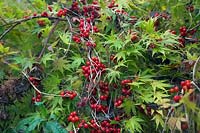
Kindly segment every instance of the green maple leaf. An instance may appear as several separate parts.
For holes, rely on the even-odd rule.
[[[134,116],[130,119],[125,121],[125,128],[131,132],[133,133],[136,132],[142,132],[142,128],[141,124],[144,120],[136,116]]]
[[[112,83],[112,81],[116,82],[116,80],[120,78],[120,74],[122,74],[120,72],[109,68],[105,69],[108,70],[108,73],[105,78],[107,78],[109,81],[109,83]]]
[[[71,64],[70,65],[70,66],[72,69],[77,68],[82,64],[80,63],[84,63],[84,59],[79,55],[76,55],[71,58],[72,60]]]
[[[155,120],[156,124],[156,130],[160,124],[163,128],[164,126],[164,120],[163,120],[161,115],[160,114],[156,114],[152,119],[153,120]]]
[[[63,71],[68,69],[69,71],[68,63],[67,65],[68,61],[67,60],[62,57],[60,58],[58,58],[58,59],[54,61],[54,68],[52,69],[60,71],[62,74],[63,72]]]
[[[46,66],[47,61],[55,60],[54,59],[55,54],[48,53],[44,55],[41,59],[41,63],[42,63]]]

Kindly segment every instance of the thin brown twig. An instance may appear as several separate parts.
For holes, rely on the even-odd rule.
[[[198,22],[193,28],[186,30],[188,31],[186,32],[191,31],[199,27],[200,26],[200,22]]]
[[[40,59],[44,53],[45,50],[52,35],[55,30],[56,27],[60,21],[61,20],[57,20],[54,24],[45,42],[43,48],[40,53],[38,57],[38,59]]]
[[[21,19],[8,23],[4,25],[0,26],[1,27],[9,25],[13,25],[3,33],[1,34],[0,39],[0,40],[4,38],[3,37],[7,34],[15,27],[23,22],[25,22],[33,19],[40,18],[47,18],[51,20],[55,20],[53,19],[57,20],[62,21],[68,21],[68,17],[67,19],[63,18],[48,16],[49,17],[45,17],[38,15],[40,16],[32,16],[27,18]]]
[[[8,28],[5,32],[1,34],[0,39],[0,40],[8,33],[16,26],[20,23],[16,23],[13,25],[9,27],[11,28]]]
[[[38,15],[36,16],[30,16],[26,18],[16,20],[11,22],[7,22],[7,24],[3,25],[0,26],[1,27],[14,24],[16,23],[20,23],[28,21],[33,19],[40,18],[48,18],[50,20],[54,20],[67,21],[67,19],[65,18],[56,17],[52,16],[44,16]]]

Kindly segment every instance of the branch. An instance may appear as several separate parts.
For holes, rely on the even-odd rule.
[[[60,21],[59,18],[54,24],[46,40],[44,44],[44,46],[38,57],[38,59],[40,59],[44,53],[44,52],[51,37],[51,36],[55,30],[56,27]]]
[[[8,33],[15,27],[20,23],[17,23],[15,24],[11,26],[10,25],[10,29],[9,27],[5,32],[1,34],[0,39],[0,40]]]
[[[191,79],[195,82],[196,81],[195,76],[197,70],[195,69],[197,69],[197,65],[200,60],[200,56],[199,56],[194,65],[193,70],[193,79]]]
[[[5,31],[5,32],[1,34],[0,39],[0,40],[4,38],[3,37],[7,34],[15,27],[23,22],[25,22],[33,19],[40,18],[47,18],[51,20],[55,20],[53,19],[57,20],[62,21],[68,21],[68,16],[67,18],[63,18],[48,16],[50,17],[45,17],[38,15],[40,16],[33,16],[26,18],[17,20],[13,22],[8,23],[4,25],[0,26],[1,27],[9,25],[13,25],[11,26],[10,27],[10,28]]]
[[[48,96],[61,97],[60,95],[52,94],[46,93],[41,91],[29,80],[29,76],[24,72],[21,73],[27,78],[27,79],[35,91],[39,92],[41,94]]]
[[[38,15],[36,16],[30,16],[26,18],[15,20],[17,21],[7,22],[7,24],[3,25],[0,26],[1,27],[14,24],[16,23],[20,23],[28,21],[33,19],[40,18],[48,18],[50,20],[54,20],[67,21],[67,19],[65,18],[56,17],[50,16],[45,17],[45,16]]]
[[[199,27],[200,26],[200,22],[198,22],[197,25],[192,28],[187,30],[188,31],[186,32],[191,31]]]

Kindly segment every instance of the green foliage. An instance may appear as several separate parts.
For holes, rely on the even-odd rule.
[[[136,116],[133,116],[133,117],[126,121],[125,122],[125,128],[131,132],[134,132],[132,133],[137,132],[142,132],[142,125],[141,127],[142,123],[143,121],[144,123],[144,120]]]
[[[71,122],[67,119],[71,111],[77,111],[79,118],[85,120],[87,124],[91,124],[92,119],[97,118],[95,122],[100,125],[103,120],[109,121],[123,132],[167,132],[181,130],[181,122],[185,122],[186,115],[191,127],[187,131],[189,132],[193,130],[197,132],[200,128],[200,112],[198,100],[190,100],[192,95],[199,96],[199,89],[198,87],[200,79],[198,58],[200,50],[199,46],[200,8],[200,4],[199,0],[188,1],[186,0],[155,0],[151,1],[147,0],[116,0],[114,4],[112,1],[99,0],[97,5],[91,0],[87,0],[85,5],[78,1],[77,9],[72,9],[76,4],[72,5],[73,1],[60,0],[56,1],[50,0],[0,0],[0,83],[0,121],[0,129],[4,132],[13,133],[22,131],[27,132],[67,133],[75,129],[80,129],[76,132],[89,132],[93,129],[78,128],[80,121],[76,123]],[[193,88],[191,92],[183,91],[180,82],[187,79],[192,79]],[[101,112],[90,108],[93,103],[108,107],[108,111]],[[42,101],[37,102],[31,101],[31,97],[37,98],[38,93],[37,89],[41,92]],[[180,88],[178,93],[169,94],[169,89],[177,85]],[[183,96],[179,103],[175,103],[172,98],[176,95]],[[186,26],[187,35],[181,35],[181,27]],[[5,83],[11,79],[18,79],[15,85]],[[61,95],[70,91],[75,92],[76,97],[72,98],[69,94]],[[7,105],[1,102],[10,98],[15,99]],[[67,10],[66,15],[59,16],[59,10]],[[4,110],[10,114],[8,118],[2,119],[4,115]],[[97,57],[102,64],[98,64],[97,61],[91,60],[92,57]],[[122,81],[128,79],[132,82],[124,85]],[[115,102],[119,100],[123,103],[119,106],[115,106]],[[99,96],[108,96],[107,100],[101,100]],[[97,45],[95,46],[87,46],[87,41]],[[120,116],[120,121],[114,121],[115,116]],[[90,33],[89,37],[84,37],[86,30]],[[26,85],[27,83],[28,88],[18,87],[18,85]],[[31,78],[38,81],[39,85],[31,81]],[[101,87],[100,82],[105,83],[104,90]],[[171,108],[175,110],[173,113],[168,114]],[[193,29],[197,30],[194,34],[190,33]],[[82,28],[80,21],[85,20]],[[46,12],[49,16],[40,16]],[[82,9],[87,7],[87,14]],[[100,32],[95,32],[94,25]],[[90,7],[94,11],[90,15]],[[100,67],[103,63],[106,69]],[[129,91],[130,93],[126,95],[124,91]],[[86,72],[82,71],[87,65]],[[77,44],[76,36],[79,39]],[[20,73],[25,73],[27,77]],[[1,98],[5,94],[5,99]],[[95,12],[96,8],[100,9]],[[95,17],[94,20],[90,18]]]

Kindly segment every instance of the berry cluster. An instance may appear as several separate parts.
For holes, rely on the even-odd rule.
[[[33,103],[37,102],[41,102],[42,95],[38,92],[36,90],[36,97],[32,97],[32,101]]]
[[[57,12],[57,16],[60,17],[68,15],[67,14],[67,9],[65,8],[66,9],[61,9]]]
[[[128,79],[126,79],[121,81],[122,89],[122,94],[126,96],[130,96],[131,94],[130,86],[127,84],[132,82],[132,80]]]
[[[94,121],[96,120],[91,120],[90,122],[90,126],[94,129],[89,132],[92,133],[97,133],[95,132],[100,133],[120,133],[121,129],[120,131],[120,127],[119,129],[116,124],[111,124],[110,121],[105,120],[100,123],[101,128],[97,126],[96,122]]]
[[[122,104],[125,97],[123,96],[121,96],[115,100],[114,105],[116,107],[122,106],[120,105]]]
[[[190,80],[186,80],[181,82],[181,86],[183,91],[188,91],[189,89],[193,89],[193,87]]]
[[[39,79],[35,77],[29,77],[29,81],[35,86],[37,87],[40,83],[40,79]]]
[[[41,13],[41,16],[44,17],[48,17],[50,15],[45,11]]]
[[[92,110],[94,110],[98,112],[106,112],[107,114],[108,110],[108,106],[102,105],[103,104],[98,104],[94,103],[96,104],[91,104],[90,106]]]
[[[169,90],[171,94],[172,93],[176,93],[179,92],[179,88],[180,87],[176,86],[174,87]]]
[[[184,80],[186,81],[181,81],[180,85],[182,90],[182,92],[189,91],[191,89],[193,89],[193,87],[190,80]],[[170,93],[179,93],[180,91],[179,87],[177,86],[174,87],[169,90]],[[182,96],[177,94],[177,96],[176,94],[173,98],[174,102],[179,102],[180,101]]]
[[[192,40],[192,41],[190,42],[195,42],[196,39],[193,39],[192,38],[192,35],[194,35],[196,31],[195,29],[190,30],[185,27],[187,26],[183,26],[179,28],[180,36],[182,37],[179,38],[179,42],[182,48],[183,46],[184,48],[186,41],[185,37],[191,38]]]
[[[88,80],[90,76],[92,79],[95,78],[96,74],[100,72],[103,73],[105,72],[105,68],[106,68],[104,64],[100,62],[98,58],[96,57],[92,57],[92,61],[91,62],[87,61],[86,64],[87,65],[82,66],[82,70],[84,75]]]
[[[192,5],[187,5],[186,8],[189,12],[193,12],[194,10],[194,6]]]
[[[113,0],[109,3],[108,8],[111,8],[118,7],[118,4],[115,4],[115,0]]]
[[[77,93],[73,91],[65,90],[67,91],[62,91],[60,92],[60,96],[64,98],[67,97],[69,97],[72,101],[77,95]]]
[[[78,128],[82,128],[82,127],[87,129],[88,127],[89,129],[89,124],[84,120],[80,120],[82,121],[78,124]]]
[[[99,88],[101,93],[107,95],[109,94],[109,84],[106,82],[100,81],[99,84]]]
[[[78,122],[80,119],[75,111],[73,113],[72,111],[68,117],[68,121],[74,123]]]
[[[79,3],[77,1],[73,1],[73,2],[70,9],[71,10],[78,13],[79,11],[80,13]]]

